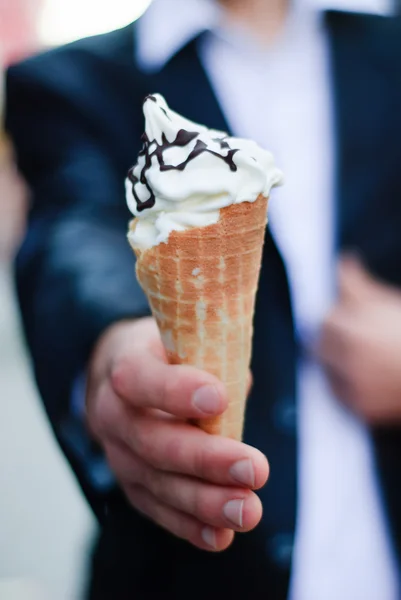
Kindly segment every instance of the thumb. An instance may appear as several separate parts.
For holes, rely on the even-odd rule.
[[[338,285],[340,300],[351,302],[356,302],[361,300],[371,289],[373,284],[373,280],[370,274],[367,270],[360,257],[356,255],[348,254],[341,257],[338,264]]]

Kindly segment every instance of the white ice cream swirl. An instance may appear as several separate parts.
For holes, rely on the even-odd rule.
[[[192,227],[207,226],[218,222],[220,209],[236,203],[255,201],[260,194],[269,196],[271,188],[282,183],[282,172],[276,168],[272,154],[262,149],[253,141],[228,137],[226,133],[209,129],[186,119],[171,110],[162,96],[156,94],[145,98],[144,111],[146,123],[143,148],[139,155],[137,164],[130,170],[126,183],[127,202],[130,210],[137,218],[135,230],[129,233],[130,240],[134,246],[145,249],[167,241],[170,231],[182,231]]]

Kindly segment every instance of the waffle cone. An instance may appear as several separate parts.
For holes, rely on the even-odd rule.
[[[242,440],[252,343],[254,305],[260,270],[262,250],[267,219],[267,198],[261,195],[255,202],[245,202],[222,209],[218,223],[210,226],[193,228],[183,232],[172,232],[166,242],[144,251],[134,247],[137,258],[136,272],[138,280],[145,292],[158,325],[170,364],[186,364],[205,370],[219,378],[226,386],[230,404],[222,416],[195,422],[201,428],[210,433]],[[130,227],[136,227],[134,220]]]

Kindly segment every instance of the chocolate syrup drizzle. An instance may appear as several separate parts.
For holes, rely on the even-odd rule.
[[[147,171],[152,167],[152,158],[156,156],[161,172],[165,172],[173,170],[184,171],[187,165],[193,160],[205,152],[207,152],[219,158],[225,162],[233,172],[237,171],[237,167],[233,160],[233,158],[238,149],[231,149],[227,141],[228,137],[222,138],[216,138],[212,140],[219,143],[222,150],[228,150],[227,156],[223,156],[217,152],[210,150],[205,143],[200,140],[197,141],[195,146],[186,160],[177,166],[165,164],[163,155],[165,151],[173,147],[184,147],[199,136],[199,132],[191,132],[181,129],[178,132],[174,141],[170,143],[163,132],[162,137],[162,145],[158,144],[156,140],[150,140],[145,132],[142,136],[143,147],[138,156],[145,156],[145,164],[138,179],[134,174],[135,167],[131,168],[128,173],[128,178],[132,184],[132,190],[137,206],[138,212],[152,208],[155,204],[156,198],[147,180]],[[135,188],[138,182],[144,185],[149,193],[149,199],[143,202],[139,198]],[[158,102],[155,97],[151,95],[144,99]],[[156,144],[156,149],[150,153],[150,147]],[[167,112],[162,107],[161,109],[169,119]]]

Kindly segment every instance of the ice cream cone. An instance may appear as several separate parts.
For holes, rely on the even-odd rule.
[[[267,216],[267,198],[260,194],[256,201],[233,204],[220,210],[220,217],[217,223],[204,227],[195,227],[182,231],[172,231],[167,241],[144,250],[130,242],[137,256],[136,275],[147,296],[154,316],[157,321],[169,362],[173,364],[186,364],[205,370],[219,378],[226,386],[230,404],[222,416],[196,422],[206,432],[242,440],[253,331],[253,316]],[[136,223],[135,219],[131,224],[131,232],[135,229]]]
[[[187,364],[209,372],[226,384],[230,405],[222,416],[196,423],[207,432],[237,439],[242,438],[252,342],[254,308],[267,216],[267,202],[272,188],[282,183],[282,173],[276,166],[273,155],[253,141],[228,136],[225,132],[213,130],[189,120],[171,110],[162,96],[153,93],[144,100],[145,130],[137,162],[128,172],[126,183],[127,204],[135,219],[130,225],[128,239],[137,256],[137,277],[148,298],[154,316],[158,324],[169,362],[173,364]]]

